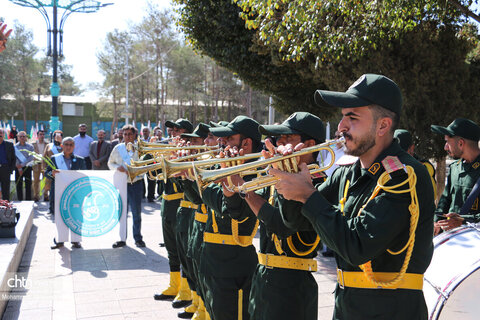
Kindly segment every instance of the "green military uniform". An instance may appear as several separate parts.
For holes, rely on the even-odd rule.
[[[211,183],[202,193],[203,202],[215,212],[210,214],[206,223],[200,270],[205,288],[205,304],[210,315],[214,320],[231,319],[237,319],[249,320],[248,303],[252,276],[258,262],[256,251],[250,240],[246,239],[250,237],[255,226],[257,219],[253,213],[245,214],[249,218],[238,225],[238,234],[241,240],[251,244],[244,247],[235,243],[232,234],[232,219],[222,201],[223,197],[222,187]]]
[[[317,319],[318,309],[318,285],[310,272],[316,271],[317,262],[313,259],[317,254],[317,235],[308,220],[297,214],[301,208],[300,203],[293,201],[287,201],[282,198],[272,194],[271,200],[275,199],[275,206],[267,202],[262,206],[258,214],[260,222],[260,247],[259,262],[252,279],[252,285],[250,295],[249,311],[251,319],[303,319],[308,320]],[[231,197],[226,197],[224,201],[229,213],[237,219],[243,219],[248,212],[245,201],[237,194]],[[270,187],[256,192],[268,198],[270,194]],[[279,267],[277,263],[302,265],[303,269],[297,269],[292,266]],[[297,213],[292,217],[284,216],[285,212]],[[279,202],[283,203],[283,214],[279,209]],[[283,218],[290,219],[288,228]],[[299,253],[308,253],[300,256]]]
[[[248,302],[252,276],[258,262],[256,251],[252,244],[252,240],[258,225],[258,220],[248,207],[249,213],[243,214],[246,218],[238,222],[228,211],[223,201],[224,195],[221,187],[215,184],[210,184],[202,193],[203,202],[215,212],[208,216],[205,229],[200,270],[205,288],[205,304],[210,315],[214,320],[249,319]],[[261,148],[260,140],[261,136],[258,130],[258,122],[245,116],[238,116],[225,126],[210,128],[210,132],[216,137],[226,137],[239,134],[246,138],[251,139],[253,153]]]
[[[433,212],[434,208],[433,191],[426,168],[398,146],[397,142],[393,142],[374,162],[369,169],[362,169],[358,160],[354,165],[339,167],[329,179],[307,200],[302,209],[302,214],[308,218],[325,244],[335,252],[338,268],[344,271],[360,271],[359,265],[371,260],[373,272],[399,272],[405,258],[405,252],[399,255],[391,255],[386,249],[400,250],[408,240],[410,224],[410,213],[408,209],[411,200],[408,195],[382,192],[367,204],[368,199],[372,194],[378,179],[385,170],[381,162],[388,156],[395,156],[404,164],[413,168],[417,176],[416,193],[420,195],[419,202],[420,215],[415,235],[415,244],[407,273],[423,274],[429,265],[433,252],[432,238],[433,230]],[[382,319],[426,319],[427,309],[422,291],[409,289],[364,289],[337,285],[336,291],[334,319],[371,319],[381,316]],[[403,170],[398,170],[387,185],[395,185],[405,180],[407,176]],[[339,204],[345,194],[346,200],[342,214]]]
[[[269,319],[299,319],[310,320],[317,319],[318,311],[318,286],[311,272],[317,271],[317,262],[313,259],[317,254],[317,250],[320,240],[309,221],[303,216],[298,214],[301,209],[301,203],[294,201],[288,201],[274,191],[273,186],[255,192],[267,200],[260,209],[257,216],[260,222],[260,242],[259,263],[253,276],[250,297],[249,311],[252,319],[264,320]],[[321,119],[307,112],[295,112],[280,125],[264,125],[259,127],[259,131],[267,136],[298,135],[305,137],[303,141],[314,139],[317,144],[325,140],[324,127]],[[223,199],[231,216],[241,219],[246,218],[241,214],[248,212],[244,207],[248,207],[247,203],[237,194]],[[319,183],[324,181],[323,176],[317,175],[313,183]],[[311,155],[314,160],[317,155]]]
[[[447,178],[446,186],[438,203],[436,213],[441,215],[452,212],[459,213],[465,201],[469,195],[473,187],[480,177],[480,155],[472,163],[466,163],[461,160],[457,160],[450,165],[450,169]],[[479,196],[477,196],[467,215],[461,215],[465,219],[464,222],[470,222],[475,223],[480,222]],[[439,219],[437,214],[436,218]]]
[[[177,212],[180,202],[183,197],[180,186],[171,180],[173,179],[168,179],[166,183],[162,182],[163,186],[162,202],[161,206],[162,228],[165,246],[168,255],[170,271],[180,271],[180,259],[178,253],[176,238]]]
[[[427,308],[423,294],[423,276],[434,254],[432,245],[434,205],[433,189],[426,167],[402,150],[395,139],[382,150],[368,168],[362,168],[360,160],[365,153],[361,154],[355,164],[340,167],[304,202],[301,212],[312,224],[324,243],[334,251],[338,268],[337,275],[338,282],[335,292],[334,319],[427,319]],[[400,116],[402,106],[402,97],[399,87],[390,79],[382,75],[364,74],[345,92],[316,90],[315,99],[317,104],[328,107],[354,108],[372,106],[378,110],[372,116],[380,114],[379,107]],[[341,128],[345,133],[347,144],[355,144],[352,140],[364,138],[353,125],[358,122],[360,126],[372,122],[375,129],[380,127],[378,122],[356,116],[354,109],[345,112]],[[388,136],[380,136],[377,132],[373,138],[382,142],[388,141]],[[380,117],[393,120],[394,114]],[[399,278],[400,270],[407,271]],[[413,242],[409,240],[411,236],[415,237]],[[358,152],[361,144],[356,144]],[[411,235],[411,229],[416,231]]]
[[[187,256],[192,262],[192,276],[194,279],[196,286],[195,288],[199,296],[204,300],[204,288],[203,283],[199,280],[203,279],[203,276],[199,275],[200,270],[199,270],[202,253],[203,236],[208,215],[210,211],[202,201],[201,197],[198,194],[193,187],[192,182],[186,181],[183,184],[185,197],[197,207],[193,215],[193,222],[189,234],[187,252],[186,251]]]
[[[176,225],[176,239],[177,249],[182,268],[182,276],[187,278],[188,283],[191,290],[196,291],[195,284],[192,273],[192,264],[191,260],[187,255],[189,236],[194,217],[194,213],[196,209],[196,205],[191,202],[184,194],[184,195],[177,210]],[[183,185],[191,182],[183,181],[180,179],[173,179],[180,187],[183,194]]]
[[[436,215],[435,220],[443,219],[442,214],[453,213],[459,214],[466,200],[470,194],[474,186],[480,177],[480,154],[473,162],[468,163],[461,159],[451,164],[445,188],[437,206]],[[435,133],[452,137],[456,136],[465,139],[476,142],[480,141],[480,127],[474,122],[470,120],[461,118],[457,118],[447,127],[432,125],[431,130]],[[480,222],[479,200],[479,196],[477,196],[467,214],[460,215],[465,219],[463,223],[470,222]]]
[[[184,200],[181,201],[177,214],[177,245],[182,265],[182,269],[185,273],[191,290],[197,291],[198,273],[196,269],[194,269],[191,251],[190,247],[192,234],[192,230],[195,219],[197,209],[201,209],[202,199],[192,187],[193,182],[186,180],[178,180],[184,191]],[[198,138],[205,139],[208,135],[208,127],[206,124],[200,123],[192,133],[185,133],[181,135],[181,138],[189,139],[190,138]],[[198,229],[196,229],[195,235],[198,236]],[[203,237],[203,232],[200,233]]]

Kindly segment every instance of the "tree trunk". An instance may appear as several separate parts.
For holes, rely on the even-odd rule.
[[[437,196],[436,203],[438,203],[438,201],[445,187],[446,173],[446,157],[444,156],[440,158],[435,158],[436,164],[436,176],[437,192]]]
[[[114,93],[113,98],[113,103],[114,107],[113,114],[113,120],[111,125],[110,134],[110,140],[112,140],[114,133],[114,131],[116,127],[116,123],[118,122],[117,111],[117,105],[116,96]]]
[[[230,121],[231,119],[232,108],[232,104],[231,100],[228,100],[228,104],[227,117],[227,121]]]
[[[155,100],[156,98],[155,105],[155,120],[158,125],[159,122],[159,104],[160,96],[160,92],[159,69],[159,65],[157,64],[156,68],[155,87]]]

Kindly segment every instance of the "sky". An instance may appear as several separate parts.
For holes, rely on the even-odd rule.
[[[128,30],[130,25],[140,22],[146,14],[148,0],[98,0],[102,3],[113,3],[113,5],[101,8],[97,13],[73,13],[67,19],[64,26],[64,42],[63,49],[66,63],[72,66],[72,74],[77,82],[83,89],[87,89],[88,82],[102,82],[103,78],[97,65],[96,53],[102,49],[107,33],[115,29]],[[0,0],[0,17],[3,17],[10,30],[16,20],[33,33],[34,43],[41,51],[46,52],[47,42],[47,31],[46,23],[38,10],[17,5],[7,0]],[[170,0],[149,0],[161,8],[170,7]],[[47,9],[52,24],[52,8]]]

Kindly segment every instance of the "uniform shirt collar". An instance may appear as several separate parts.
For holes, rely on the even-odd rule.
[[[388,156],[397,156],[403,151],[399,145],[397,139],[393,139],[392,143],[387,148],[383,150],[381,154],[379,154],[375,160],[369,168],[362,169],[362,175],[366,175],[372,179],[377,180],[380,175],[385,171],[385,169],[382,164],[382,160],[383,160]],[[358,159],[356,165],[360,166],[360,162]]]

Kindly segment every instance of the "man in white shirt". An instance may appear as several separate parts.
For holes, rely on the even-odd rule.
[[[39,201],[40,197],[40,181],[41,181],[40,177],[41,173],[43,179],[45,169],[43,163],[39,163],[33,166],[33,178],[34,200],[35,202]],[[44,139],[45,138],[45,134],[44,130],[39,130],[37,133],[37,141],[33,142],[32,144],[34,148],[34,152],[40,155],[43,155],[46,148],[47,144]]]
[[[85,161],[87,169],[90,170],[92,169],[92,164],[91,160],[89,156],[89,151],[90,145],[93,141],[93,138],[86,134],[87,130],[87,125],[85,124],[79,124],[79,134],[73,137],[73,138],[75,142],[75,147],[74,154],[83,157]]]
[[[128,177],[127,190],[127,199],[128,205],[132,213],[133,225],[133,235],[136,247],[145,247],[145,243],[142,238],[141,231],[141,203],[143,191],[143,175],[141,175],[136,177],[132,180]],[[124,142],[118,144],[113,148],[108,161],[108,165],[111,170],[115,169],[126,174],[127,174],[126,165],[131,163],[131,160],[138,160],[138,156],[132,151],[128,151],[126,147],[128,143],[132,143],[136,140],[137,133],[136,129],[131,125],[125,125],[123,128],[123,132]],[[126,243],[124,238],[116,242],[111,246],[114,248],[124,247]]]
[[[31,196],[32,174],[32,166],[34,158],[29,152],[34,152],[34,147],[29,143],[27,143],[27,136],[25,131],[20,131],[17,136],[19,142],[15,144],[15,152],[17,159],[16,164],[15,175],[17,196],[17,200],[21,201],[26,200],[32,200]],[[23,194],[23,184],[25,184],[25,199],[24,199]]]

